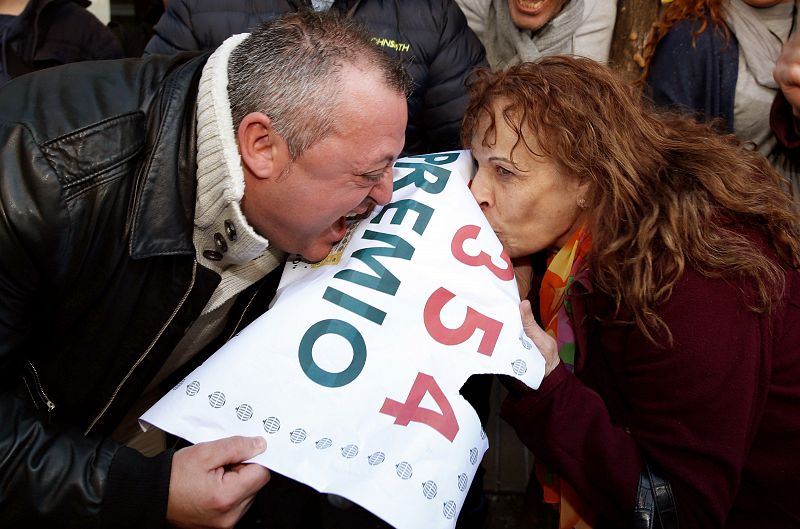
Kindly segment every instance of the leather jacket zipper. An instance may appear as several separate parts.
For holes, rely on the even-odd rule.
[[[190,283],[188,288],[168,319],[159,331],[150,344],[120,382],[108,401],[100,412],[91,423],[84,433],[87,436],[90,432],[112,404],[120,390],[134,371],[146,357],[153,348],[184,304],[190,293],[193,288],[196,279],[197,261],[195,260],[193,264],[192,275]]]
[[[52,418],[52,414],[55,408],[55,404],[47,395],[42,385],[38,372],[32,362],[28,361],[27,363],[35,384],[35,388],[40,398],[47,408],[48,418],[48,423]]]

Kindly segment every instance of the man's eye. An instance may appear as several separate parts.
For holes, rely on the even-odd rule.
[[[372,183],[374,183],[378,181],[382,178],[385,173],[386,172],[380,172],[376,173],[370,173],[359,175],[363,178]]]
[[[379,182],[387,173],[391,171],[391,166],[388,166],[380,170],[371,172],[358,175],[362,178],[373,184]]]

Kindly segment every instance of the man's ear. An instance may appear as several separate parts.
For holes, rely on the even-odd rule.
[[[244,172],[260,179],[276,178],[282,174],[290,159],[287,145],[283,138],[275,131],[271,119],[263,113],[253,112],[243,118],[237,130],[237,140]]]

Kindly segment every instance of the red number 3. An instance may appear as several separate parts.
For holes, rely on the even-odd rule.
[[[506,252],[502,251],[500,258],[507,264],[505,269],[500,268],[493,263],[491,256],[481,250],[475,257],[464,253],[463,244],[466,240],[477,238],[481,228],[475,225],[465,225],[456,232],[451,244],[451,249],[452,253],[456,259],[465,264],[471,266],[484,266],[490,270],[495,276],[502,280],[507,281],[514,279],[514,273],[513,266]]]

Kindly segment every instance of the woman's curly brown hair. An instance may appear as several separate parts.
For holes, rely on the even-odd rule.
[[[671,333],[655,311],[665,301],[688,266],[710,278],[744,278],[752,288],[746,302],[757,313],[767,313],[784,290],[784,267],[800,268],[800,219],[790,196],[789,185],[759,153],[746,149],[733,135],[721,135],[687,117],[657,112],[645,106],[637,92],[606,67],[589,60],[572,57],[550,57],[495,72],[479,71],[469,85],[470,101],[463,121],[462,140],[468,148],[479,125],[490,123],[482,142],[493,142],[494,104],[499,102],[505,122],[518,134],[515,148],[531,149],[525,137],[535,138],[541,154],[549,157],[566,172],[587,181],[587,223],[593,239],[589,260],[593,284],[615,300],[618,318],[622,307],[631,311],[633,321],[652,342],[659,343],[657,336],[671,343]],[[758,233],[774,248],[776,256],[771,257],[749,238]]]

